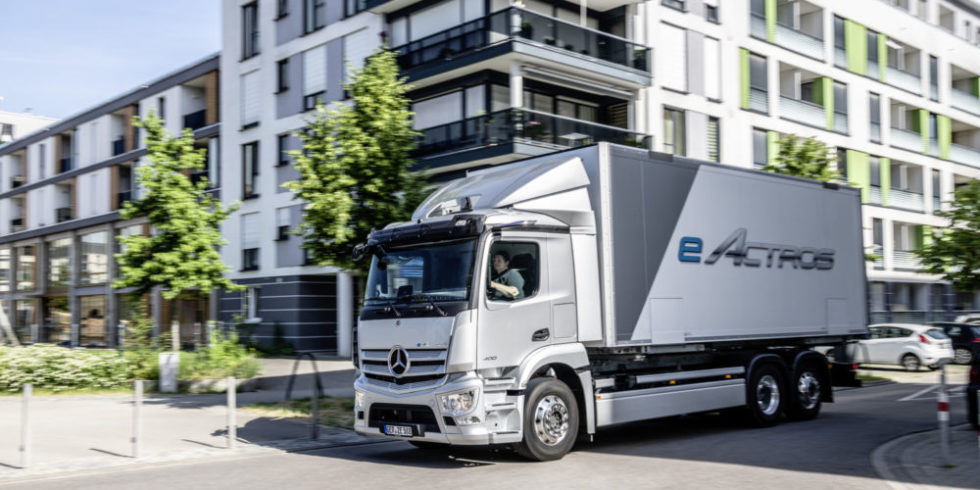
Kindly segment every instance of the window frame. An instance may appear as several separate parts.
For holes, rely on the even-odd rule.
[[[664,105],[663,110],[664,133],[663,138],[664,152],[677,156],[686,156],[686,110]],[[666,127],[668,120],[667,113],[672,112],[670,120],[673,125],[673,139],[670,152],[667,148],[668,140],[666,133]],[[676,151],[680,145],[680,152]]]
[[[303,31],[305,35],[319,30],[326,26],[326,0],[303,0]],[[322,24],[317,25],[317,14],[322,12]]]
[[[289,74],[290,58],[286,57],[277,61],[277,94],[287,92],[290,88],[290,79]]]
[[[250,199],[259,197],[259,193],[257,187],[259,173],[259,142],[258,140],[242,144],[242,199]],[[247,168],[251,162],[251,169]]]
[[[485,304],[489,307],[497,307],[514,304],[538,297],[541,291],[541,285],[542,243],[536,239],[523,238],[497,238],[489,242],[487,247],[486,266],[485,265],[487,274],[484,286],[485,290],[483,297]],[[491,280],[493,267],[492,263],[495,249],[500,244],[533,246],[535,251],[538,281],[536,287],[532,295],[519,298],[515,298],[510,300],[494,298],[490,295],[491,289],[489,284]],[[519,271],[517,271],[525,282],[527,282],[527,277]],[[511,256],[511,263],[515,257]]]
[[[257,1],[248,4],[242,5],[242,60],[248,59],[260,54],[259,41],[259,5]]]

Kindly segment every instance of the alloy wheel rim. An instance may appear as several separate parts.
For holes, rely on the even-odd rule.
[[[775,414],[779,406],[780,396],[778,384],[773,376],[768,374],[761,377],[756,387],[756,402],[759,409],[765,415],[770,416]]]
[[[811,372],[807,371],[800,375],[797,386],[801,405],[805,410],[813,409],[817,404],[819,400],[820,386],[819,381]]]
[[[554,446],[560,443],[566,438],[569,431],[569,417],[568,408],[564,401],[561,397],[554,395],[547,395],[540,400],[535,408],[534,425],[535,432],[539,440],[547,446]]]

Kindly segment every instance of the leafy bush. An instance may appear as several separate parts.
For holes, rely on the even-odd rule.
[[[18,392],[24,383],[33,383],[35,389],[57,392],[75,390],[107,390],[124,388],[128,386],[131,375],[130,363],[116,352],[88,350],[68,349],[52,345],[39,345],[24,347],[8,347],[0,346],[0,392]]]
[[[191,353],[181,353],[178,377],[182,379],[194,379],[217,378],[228,376],[234,376],[238,378],[251,378],[257,374],[260,366],[251,349],[238,343],[238,335],[233,332],[225,334],[216,331],[211,334],[210,345],[198,347],[197,352]]]

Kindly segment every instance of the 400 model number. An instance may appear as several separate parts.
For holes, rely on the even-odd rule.
[[[704,264],[713,265],[723,257],[730,257],[734,266],[778,268],[789,267],[806,270],[829,270],[833,268],[835,251],[831,249],[820,249],[787,245],[752,242],[746,241],[747,233],[746,228],[738,228],[704,259]],[[680,239],[678,257],[681,262],[700,263],[702,259],[703,241],[700,237],[685,236]]]

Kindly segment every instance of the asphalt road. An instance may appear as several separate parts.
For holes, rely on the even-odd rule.
[[[3,487],[13,489],[115,489],[234,488],[238,489],[373,488],[567,488],[607,488],[619,485],[635,488],[827,488],[886,489],[888,484],[877,477],[869,456],[876,447],[903,434],[935,427],[935,392],[925,383],[899,383],[837,392],[837,403],[826,405],[818,420],[788,423],[765,429],[750,429],[720,415],[700,415],[624,425],[600,431],[593,443],[584,442],[562,460],[548,463],[526,463],[507,449],[456,449],[449,451],[423,451],[402,442],[388,442],[297,453],[235,456],[162,466],[131,467],[121,471],[22,482]],[[952,417],[954,424],[962,422],[966,414],[953,382]]]

